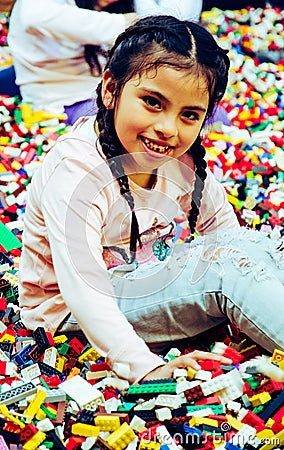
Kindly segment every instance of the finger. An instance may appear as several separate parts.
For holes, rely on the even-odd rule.
[[[232,360],[228,358],[218,354],[202,351],[196,350],[193,352],[188,354],[192,359],[199,360],[214,360],[224,364],[232,364]],[[185,355],[183,356],[188,356],[186,355]]]

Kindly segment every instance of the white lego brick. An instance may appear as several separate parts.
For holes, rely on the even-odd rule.
[[[61,389],[82,408],[88,408],[86,409],[96,410],[98,405],[104,403],[104,398],[102,393],[91,385],[84,379],[80,375],[76,375],[70,379],[61,383],[59,388]]]
[[[56,348],[54,347],[50,347],[45,350],[44,355],[43,362],[54,368],[55,368],[57,356],[58,356],[58,352]]]
[[[128,445],[125,450],[136,450],[137,448],[138,440],[138,436],[135,436],[135,437]]]
[[[182,403],[182,399],[181,399],[180,395],[161,394],[157,396],[157,397],[155,400],[155,406],[160,406],[167,407],[171,409],[176,409],[180,407]]]
[[[176,389],[176,394],[180,394],[186,391],[187,390],[199,385],[200,385],[200,381],[199,380],[191,381],[184,380],[184,381],[177,382]]]
[[[210,381],[208,380],[212,379],[212,373],[210,371],[202,370],[198,370],[195,375],[195,379],[203,381]]]
[[[41,372],[39,367],[37,363],[34,364],[29,366],[21,370],[21,374],[22,378],[26,381],[35,379],[36,378],[41,376]]]
[[[134,408],[134,410],[151,410],[155,408],[155,400],[154,398],[149,400],[136,405]]]
[[[239,402],[236,402],[232,400],[230,400],[227,404],[227,409],[236,412],[234,413],[238,413],[241,410],[242,406]]]
[[[201,389],[205,396],[207,396],[218,391],[218,392],[223,389],[226,388],[229,383],[229,380],[224,377],[226,376],[222,374],[222,375],[216,377],[208,381],[201,384]]]
[[[244,447],[246,443],[255,438],[256,434],[256,429],[252,427],[247,424],[245,424],[232,438],[230,441],[232,444],[238,446],[242,448]]]
[[[54,429],[54,426],[49,418],[45,418],[45,419],[38,421],[36,427],[37,425],[38,430],[44,432],[50,431]]]
[[[97,439],[97,436],[90,436],[92,437],[87,437],[85,441],[81,445],[82,450],[90,450],[95,447],[94,446]]]
[[[156,427],[156,433],[158,440],[162,446],[164,444],[168,446],[169,450],[179,450],[179,448],[175,442],[172,437],[169,433],[167,429],[164,425],[163,425]]]
[[[114,377],[108,377],[104,379],[103,378],[102,382],[104,386],[110,386],[116,389],[123,391],[123,390],[127,390],[129,386],[129,382],[126,380],[121,379]]]
[[[173,374],[173,378],[177,379],[178,378],[183,377],[181,378],[186,378],[187,376],[187,370],[185,369],[175,368]]]
[[[207,408],[206,408],[195,411],[190,412],[190,415],[193,417],[208,417],[208,415],[214,415],[214,414],[213,410],[209,407]]]
[[[171,420],[172,418],[171,410],[167,407],[163,407],[165,408],[160,408],[155,410],[155,413],[158,420],[162,422],[166,420]]]
[[[117,411],[119,406],[121,406],[121,400],[114,397],[111,398],[105,401],[104,406],[106,410],[107,413],[115,412]]]
[[[6,353],[0,349],[0,361],[5,362],[9,362],[10,360]],[[1,320],[0,322],[2,323]],[[0,332],[1,334],[1,329]]]
[[[144,431],[148,429],[145,426],[146,422],[141,418],[135,415],[132,419],[130,423],[130,427],[136,432],[139,433]]]

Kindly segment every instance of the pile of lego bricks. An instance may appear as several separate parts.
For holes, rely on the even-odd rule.
[[[272,356],[262,356],[262,350],[231,326],[210,334],[206,338],[178,346],[162,356],[168,360],[198,347],[230,356],[233,362],[231,366],[223,366],[211,361],[201,363],[202,369],[195,374],[192,370],[176,371],[172,379],[131,386],[124,380],[118,379],[95,349],[76,337],[70,338],[64,335],[53,337],[40,328],[28,333],[19,320],[17,301],[18,295],[18,268],[21,252],[21,238],[26,201],[26,189],[34,173],[60,134],[69,131],[63,116],[57,118],[43,111],[33,111],[31,105],[21,104],[18,99],[1,96],[0,104],[0,358],[0,449],[86,449],[142,450],[215,449],[237,450],[241,448],[267,450],[284,447],[284,399],[283,384],[284,354],[277,349]],[[283,14],[275,8],[239,12],[214,10],[203,17],[224,47],[228,47],[232,65],[229,88],[222,103],[232,123],[230,127],[218,122],[208,129],[203,141],[208,153],[209,167],[226,188],[229,199],[243,223],[266,232],[274,239],[283,234],[284,198],[283,170],[284,164],[283,61],[279,60],[283,46]],[[0,34],[5,43],[6,23],[4,19]],[[6,47],[3,60],[10,61]],[[184,228],[180,227],[181,241]]]
[[[211,348],[212,352],[226,356],[233,360],[229,367],[212,360],[200,361],[201,370],[185,369],[175,369],[172,379],[152,380],[134,385],[117,377],[96,350],[76,337],[69,339],[64,335],[52,336],[41,328],[29,333],[12,313],[8,316],[3,302],[2,334],[0,340],[0,448],[13,450],[20,449],[88,449],[115,450],[179,450],[184,449],[213,450],[217,447],[221,450],[267,450],[284,447],[284,392],[283,388],[284,374],[284,352],[276,350],[272,357],[250,358],[260,353],[255,345],[245,347],[241,335],[235,333],[225,337],[226,342],[216,342]],[[177,348],[171,348],[164,357],[167,362],[182,354]],[[188,346],[182,353],[191,351]],[[244,347],[238,351],[234,347]]]

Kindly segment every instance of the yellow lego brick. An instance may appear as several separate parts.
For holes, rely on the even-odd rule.
[[[119,428],[112,433],[110,435],[107,439],[106,441],[109,446],[116,450],[120,450],[125,449],[128,445],[128,444],[134,440],[136,436],[134,432],[129,425],[125,422],[119,427]]]
[[[33,450],[37,449],[42,442],[46,439],[46,434],[40,431],[38,431],[35,435],[24,444],[22,448],[24,450]]]
[[[0,164],[0,173],[4,173],[8,171],[7,170],[5,166],[1,163]]]
[[[160,443],[152,441],[144,441],[144,439],[143,438],[140,442],[138,449],[139,450],[159,450],[160,446]]]
[[[215,141],[213,140],[219,141],[221,140],[227,142],[231,142],[231,136],[227,136],[223,134],[214,132],[210,132],[208,136],[209,139]]]
[[[227,421],[228,423],[231,427],[232,428],[238,431],[242,428],[245,424],[240,421],[232,416],[230,415],[226,415]]]
[[[101,415],[97,416],[96,416],[94,420],[95,424],[96,425],[100,427],[101,431],[107,431],[112,432],[119,428],[120,426],[120,420],[119,416]]]
[[[24,428],[25,426],[25,424],[11,414],[6,406],[7,405],[1,404],[0,407],[0,413],[11,422],[17,425],[21,428]]]
[[[3,279],[9,282],[11,286],[16,287],[18,284],[18,276],[8,272],[6,272],[2,278]]]
[[[55,336],[54,335],[53,340],[56,345],[58,344],[62,344],[68,340],[68,339],[66,335],[57,335],[59,336]]]
[[[58,356],[60,357],[57,357],[55,365],[55,369],[61,372],[63,372],[65,362],[67,361],[67,358],[63,356]]]
[[[229,194],[227,194],[228,201],[238,209],[241,209],[243,206],[243,202],[238,200],[239,199]]]
[[[47,417],[44,411],[40,409],[39,409],[35,416],[35,419],[39,421],[45,419]]]
[[[190,380],[192,380],[195,376],[197,372],[197,371],[190,367],[187,367],[187,378]]]
[[[276,349],[275,349],[272,356],[270,362],[272,363],[276,363],[283,371],[284,369],[284,352],[280,350]]]
[[[80,362],[91,361],[95,361],[101,357],[101,355],[92,347],[86,351],[78,357],[78,361]]]
[[[11,168],[14,170],[16,170],[16,171],[21,169],[22,168],[22,164],[21,163],[17,161],[13,161],[11,164]]]
[[[266,429],[262,430],[256,434],[256,437],[262,440],[271,438],[271,437],[275,436],[274,432],[270,429]]]
[[[32,419],[33,419],[39,410],[46,397],[46,392],[43,390],[39,390],[36,394],[34,398],[24,412],[24,414]]]
[[[32,105],[30,103],[20,104],[20,109],[22,113],[22,117],[23,121],[29,121],[32,115]]]
[[[16,340],[15,336],[10,335],[9,333],[5,333],[0,339],[0,342],[9,342],[13,344]]]
[[[275,437],[268,438],[268,442],[267,442],[258,450],[270,450],[275,447],[279,447],[284,444],[284,430],[281,430],[281,431],[274,436]]]
[[[193,417],[189,420],[189,424],[192,428],[193,427],[201,425],[207,425],[215,427],[218,427],[218,422],[216,419],[212,419],[204,417]]]
[[[5,145],[9,144],[10,140],[10,137],[8,136],[0,136],[0,145]]]
[[[271,418],[269,418],[265,424],[266,428],[272,428],[273,424],[274,425],[275,422],[276,421]]]
[[[100,432],[101,431],[99,426],[95,426],[87,424],[81,423],[76,423],[72,425],[71,430],[72,434],[73,434],[84,437],[91,437],[98,436]]]
[[[271,397],[269,393],[267,392],[263,392],[259,394],[257,394],[249,398],[250,402],[251,402],[253,407],[255,407],[263,404],[271,400]]]

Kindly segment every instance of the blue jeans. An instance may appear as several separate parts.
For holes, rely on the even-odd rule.
[[[142,265],[132,272],[122,277],[116,277],[114,269],[112,280],[120,308],[142,338],[148,343],[172,341],[194,336],[228,319],[259,344],[271,352],[276,348],[284,350],[284,321],[283,316],[284,288],[284,239],[276,241],[268,239],[264,233],[244,229],[237,231],[230,231],[213,236],[199,237],[191,244],[177,244],[167,261]]]
[[[118,267],[109,271],[120,308],[139,335],[148,343],[163,343],[195,336],[200,333],[228,320],[236,325],[246,334],[263,347],[272,352],[276,348],[284,350],[284,321],[283,317],[284,287],[284,238],[275,241],[268,239],[264,233],[243,228],[197,238],[190,244],[177,244],[166,261],[148,263],[128,272],[123,272],[127,267]],[[80,330],[72,314],[63,324],[59,331]]]

